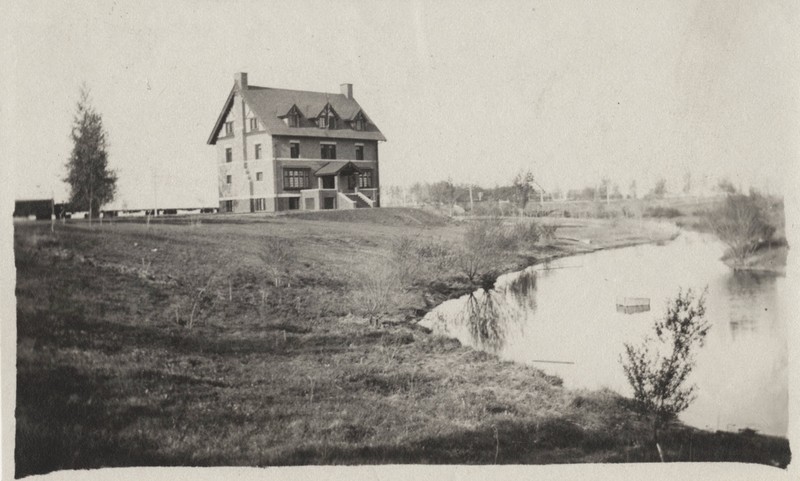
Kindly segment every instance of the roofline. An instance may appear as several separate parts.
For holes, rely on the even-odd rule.
[[[222,110],[219,115],[214,127],[207,141],[207,145],[215,145],[217,136],[226,117],[235,95],[236,89],[236,85],[234,85],[224,105]]]
[[[321,93],[327,95],[343,95],[328,93],[286,89],[279,89],[266,87],[250,86],[245,90],[239,91],[235,82],[232,88],[222,110],[219,115],[212,131],[207,140],[207,145],[215,145],[220,130],[231,107],[236,93],[239,92],[244,102],[249,106],[248,95],[248,90],[268,89],[301,92]],[[340,137],[328,135],[320,135],[306,134],[299,132],[294,132],[286,134],[282,133],[275,133],[266,128],[267,133],[272,136],[291,136],[304,137],[337,138],[355,140],[386,142],[386,138],[380,130],[372,131],[364,131],[364,133],[377,134],[373,136],[363,137],[357,135]],[[326,108],[328,105],[338,118],[350,122],[360,111],[369,122],[373,122],[357,101],[353,99],[358,106],[358,110],[351,118],[347,119],[343,118],[333,107],[330,103],[330,101],[326,102]],[[308,117],[295,102],[293,105],[304,117],[312,119],[318,117]],[[254,115],[266,126],[266,120],[261,118],[260,114],[251,108]]]

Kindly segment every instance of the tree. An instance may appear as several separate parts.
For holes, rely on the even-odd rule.
[[[742,194],[728,194],[723,204],[709,218],[714,232],[720,240],[728,246],[728,256],[732,259],[734,268],[744,267],[748,257],[756,251],[762,243],[770,240],[776,229],[767,220],[769,215],[765,212],[764,201],[758,193],[752,192],[749,196]]]
[[[520,210],[520,215],[522,215],[530,199],[530,196],[533,189],[532,184],[534,181],[534,177],[530,170],[522,171],[517,173],[513,180],[514,194],[515,201]]]
[[[663,198],[667,192],[666,184],[667,182],[665,178],[661,177],[656,182],[652,191],[652,195],[657,198]]]
[[[629,194],[630,198],[635,199],[637,199],[637,184],[635,179],[633,179],[630,184],[629,187]]]
[[[447,205],[450,210],[451,217],[453,213],[453,207],[457,199],[455,186],[450,179],[444,181],[440,181],[430,185],[429,189],[431,200],[438,205]]]
[[[722,178],[718,180],[717,189],[724,193],[729,195],[737,193],[737,189],[733,184],[728,178]]]
[[[684,173],[683,180],[683,193],[687,195],[691,193],[692,189],[692,174],[690,170],[688,170]]]
[[[107,139],[107,134],[103,126],[101,115],[97,113],[91,105],[87,86],[83,84],[80,89],[80,95],[70,137],[73,143],[73,148],[66,165],[68,172],[65,181],[71,186],[70,201],[73,209],[90,211],[90,219],[97,216],[102,205],[113,200],[116,190],[117,174],[108,168]]]
[[[637,410],[642,414],[649,417],[652,424],[653,439],[660,457],[664,461],[663,453],[659,441],[659,430],[679,413],[686,409],[694,399],[695,385],[686,385],[688,377],[695,365],[694,355],[698,347],[702,347],[710,325],[705,318],[705,291],[697,298],[691,289],[684,292],[680,290],[675,298],[669,301],[664,318],[656,321],[653,326],[656,338],[648,337],[638,347],[625,342],[625,355],[619,359],[627,378],[634,391],[634,399]]]

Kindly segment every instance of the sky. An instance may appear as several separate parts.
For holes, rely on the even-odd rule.
[[[619,1],[421,2],[319,2],[123,1],[107,2],[15,2],[6,23],[3,98],[4,128],[15,198],[68,197],[64,166],[71,149],[69,134],[81,83],[85,81],[108,132],[110,165],[119,173],[117,208],[216,205],[215,147],[205,143],[233,83],[234,72],[248,72],[250,85],[337,93],[342,82],[354,83],[354,96],[389,140],[380,145],[381,184],[403,185],[447,179],[489,187],[509,182],[518,170],[529,169],[546,190],[578,188],[609,178],[625,192],[634,179],[641,195],[663,176],[670,191],[679,191],[688,171],[696,188],[710,188],[723,176],[744,187],[752,185],[779,194],[796,184],[797,155],[800,151],[797,53],[798,5],[791,1],[679,0],[640,2]]]

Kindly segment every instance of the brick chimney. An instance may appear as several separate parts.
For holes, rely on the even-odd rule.
[[[237,88],[241,91],[248,89],[248,77],[246,72],[240,72],[236,73],[234,77]]]
[[[349,83],[344,83],[340,85],[341,93],[343,95],[347,98],[349,99],[353,99],[353,84]]]

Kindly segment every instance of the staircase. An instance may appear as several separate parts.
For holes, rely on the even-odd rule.
[[[345,194],[345,196],[352,201],[355,202],[355,207],[358,208],[367,208],[371,207],[366,201],[357,194],[349,194]]]

